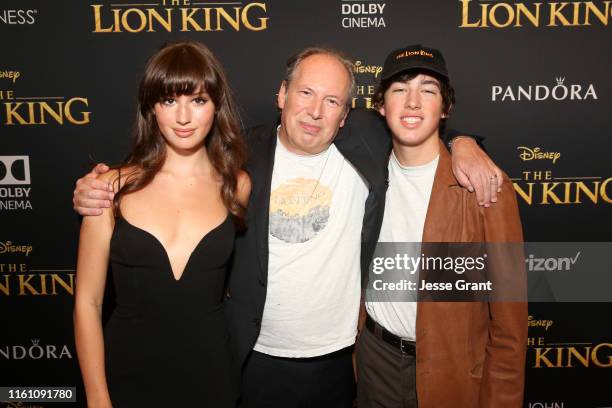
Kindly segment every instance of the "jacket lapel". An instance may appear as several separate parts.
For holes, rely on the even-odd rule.
[[[440,140],[439,159],[434,179],[423,230],[422,242],[439,242],[448,241],[448,237],[445,238],[448,222],[443,215],[448,213],[448,205],[450,205],[448,198],[449,191],[449,187],[459,185],[453,175],[452,169],[451,156],[444,144]]]
[[[446,228],[448,223],[449,207],[452,203],[449,193],[449,187],[458,184],[452,173],[451,155],[440,140],[439,157],[438,165],[435,173],[423,230],[422,243],[434,242],[432,243],[448,241],[447,232]],[[417,356],[422,355],[418,359],[417,364],[421,365],[425,362],[423,355],[422,349],[427,333],[427,322],[437,318],[432,312],[437,304],[430,301],[419,301],[417,304],[416,323],[416,336],[421,342],[417,341]],[[426,256],[439,256],[438,251],[444,251],[441,245],[430,246],[422,245],[421,250]],[[421,273],[419,279],[433,280],[432,276]],[[435,248],[435,253],[430,253]],[[421,388],[421,383],[416,387]]]
[[[252,172],[251,176],[254,181],[255,187],[251,199],[253,204],[249,210],[250,215],[254,218],[256,229],[256,233],[257,251],[259,256],[261,277],[264,281],[267,281],[269,246],[268,247],[269,219],[269,211],[272,175],[273,171],[276,144],[277,140],[276,131],[276,127],[272,127],[267,131],[260,133],[256,144],[251,153],[255,158],[251,166]]]

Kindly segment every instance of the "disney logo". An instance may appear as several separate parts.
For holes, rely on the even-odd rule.
[[[538,160],[551,160],[553,164],[561,157],[561,152],[545,152],[539,147],[530,148],[524,146],[520,146],[516,148],[521,152],[519,156],[523,161]]]
[[[372,65],[363,65],[362,61],[357,60],[359,61],[355,61],[353,71],[357,74],[368,73],[373,74],[376,79],[380,73],[381,73],[383,68],[382,66]]]
[[[30,245],[14,245],[10,240],[5,242],[0,242],[0,254],[9,253],[23,253],[27,257],[32,250],[34,248]]]
[[[531,327],[542,327],[547,331],[549,327],[550,327],[554,324],[554,320],[539,319],[535,319],[532,315],[528,315],[528,326]]]

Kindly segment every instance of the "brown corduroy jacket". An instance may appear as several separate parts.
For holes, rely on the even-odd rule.
[[[417,306],[416,334],[417,356],[416,370],[418,403],[420,408],[461,408],[522,407],[523,402],[525,357],[527,337],[527,305],[524,301],[511,302],[419,302]],[[522,242],[523,238],[515,192],[512,183],[505,174],[501,193],[496,204],[488,208],[478,206],[475,195],[460,187],[452,173],[450,155],[441,143],[439,161],[433,185],[426,217],[422,242]],[[515,251],[509,250],[510,256],[501,254],[505,271],[512,271],[515,285],[524,283],[524,259]]]

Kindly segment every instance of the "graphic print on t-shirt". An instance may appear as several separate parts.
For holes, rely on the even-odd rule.
[[[318,232],[324,229],[329,221],[332,198],[333,194],[330,188],[321,184],[316,179],[295,178],[286,181],[271,192],[270,201],[270,215],[269,222],[270,234],[278,239],[288,243],[304,243],[316,236]]]

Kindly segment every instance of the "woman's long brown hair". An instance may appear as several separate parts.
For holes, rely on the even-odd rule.
[[[120,216],[120,203],[123,196],[140,190],[149,184],[160,170],[166,158],[166,143],[155,119],[154,106],[166,98],[203,92],[208,94],[215,106],[214,122],[210,131],[205,140],[205,146],[208,157],[214,169],[221,179],[221,198],[228,211],[236,217],[240,226],[244,224],[245,210],[237,200],[237,176],[246,161],[246,150],[236,107],[222,66],[209,49],[201,43],[190,41],[163,45],[148,61],[139,87],[137,116],[134,131],[135,141],[131,152],[123,163],[114,167],[128,170],[114,199],[114,213]]]

